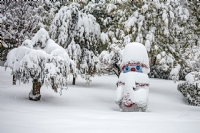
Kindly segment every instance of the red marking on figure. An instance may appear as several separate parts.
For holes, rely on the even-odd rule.
[[[130,70],[135,72],[137,70],[134,68],[130,68],[132,69]]]
[[[131,107],[136,103],[127,104],[125,103],[124,105],[127,107]]]
[[[140,66],[144,68],[149,68],[147,65],[142,63],[138,61],[132,61],[130,62],[129,60],[129,62],[122,65],[122,71],[124,67],[127,66]]]

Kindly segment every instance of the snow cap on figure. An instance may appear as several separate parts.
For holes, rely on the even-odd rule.
[[[136,42],[131,43],[127,44],[124,50],[123,54],[123,58],[121,67],[123,70],[125,66],[140,66],[142,69],[142,73],[148,74],[150,70],[149,67],[149,60],[146,48],[145,47],[143,44]]]

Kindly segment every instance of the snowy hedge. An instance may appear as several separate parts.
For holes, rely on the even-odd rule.
[[[186,78],[186,82],[182,83],[179,84],[177,89],[182,93],[184,97],[186,97],[187,100],[190,105],[196,106],[200,106],[200,84],[199,84],[200,75],[199,75],[200,73],[196,72],[192,72],[188,74],[187,74],[185,78]]]
[[[200,86],[198,86],[198,84],[184,82],[184,83],[179,84],[178,86],[178,90],[182,93],[184,97],[186,97],[187,100],[190,105],[199,106],[200,106]]]

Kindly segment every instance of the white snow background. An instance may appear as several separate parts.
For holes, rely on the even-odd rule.
[[[11,70],[7,69],[6,72],[4,67],[0,67],[0,133],[124,133],[128,132],[137,133],[200,133],[200,107],[190,106],[183,97],[182,94],[177,91],[177,84],[170,80],[150,79],[150,85],[149,104],[147,112],[120,112],[114,101],[116,92],[116,88],[117,77],[113,75],[107,75],[99,77],[98,76],[92,79],[93,80],[91,85],[86,85],[84,80],[78,77],[77,85],[73,86],[69,81],[68,86],[68,90],[63,90],[62,97],[49,88],[42,87],[41,92],[41,100],[36,102],[28,100],[28,95],[31,90],[32,84],[22,84],[12,85],[12,81]]]

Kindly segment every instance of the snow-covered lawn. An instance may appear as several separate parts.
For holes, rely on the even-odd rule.
[[[97,77],[94,78],[91,85],[86,85],[84,80],[80,78],[77,81],[77,85],[73,86],[70,82],[68,85],[68,90],[64,90],[61,97],[58,93],[54,93],[52,89],[43,87],[41,91],[42,99],[36,102],[28,100],[28,94],[32,88],[31,84],[12,85],[12,77],[10,74],[11,70],[4,71],[4,67],[0,67],[0,133],[123,133],[127,132],[138,133],[200,133],[200,107],[189,106],[186,102],[181,94],[177,91],[176,84],[169,80],[150,79],[150,85],[149,106],[146,112],[120,112],[117,105],[114,103],[117,77],[113,75]]]

